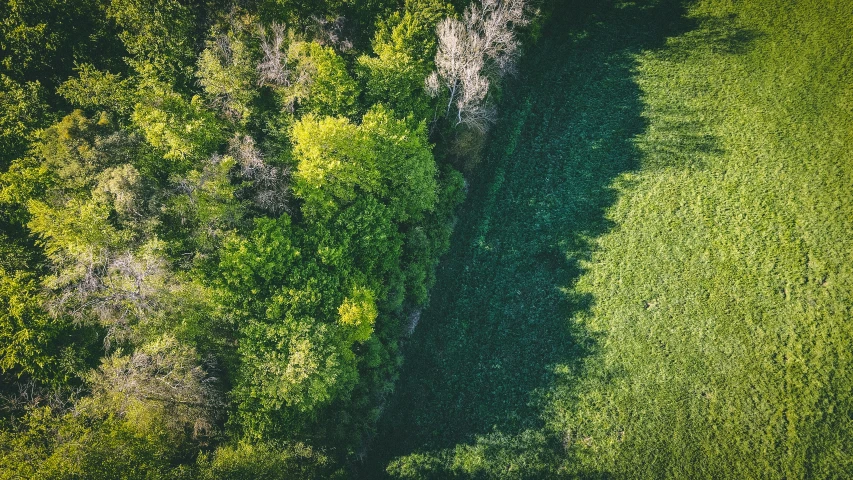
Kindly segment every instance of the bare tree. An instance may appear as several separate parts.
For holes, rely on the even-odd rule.
[[[430,95],[437,96],[444,87],[449,95],[445,114],[450,117],[451,109],[456,108],[455,125],[462,125],[483,132],[495,121],[496,111],[489,101],[490,78],[498,80],[503,76],[514,71],[519,46],[514,29],[530,22],[525,13],[525,0],[482,0],[469,6],[465,11],[462,20],[447,18],[441,21],[437,27],[439,44],[435,60],[437,70],[426,78],[425,87]]]
[[[346,21],[343,16],[338,16],[332,19],[316,15],[312,15],[309,19],[313,22],[309,28],[309,32],[319,44],[333,47],[340,52],[345,52],[353,48],[352,42],[344,36],[344,29]]]
[[[0,411],[13,414],[37,407],[46,406],[54,413],[62,414],[73,410],[76,399],[84,392],[82,387],[65,385],[55,388],[48,388],[31,379],[14,383],[18,392],[12,392],[10,388],[0,394]]]
[[[165,261],[153,249],[143,248],[136,254],[129,252],[114,252],[105,248],[97,251],[91,250],[74,258],[66,257],[48,285],[56,291],[46,307],[54,315],[68,314],[77,322],[85,323],[93,319],[108,330],[104,340],[105,348],[110,349],[113,340],[124,340],[128,338],[132,324],[146,318],[163,307],[162,301],[169,296],[170,275]]]
[[[299,52],[304,42],[291,42],[288,46],[288,35],[284,26],[273,22],[268,33],[263,27],[259,28],[260,45],[263,55],[256,68],[258,77],[258,85],[273,87],[281,93],[285,109],[293,114],[299,100],[308,96],[311,86],[316,75],[316,65],[312,62],[300,57]]]
[[[127,355],[117,354],[107,358],[91,378],[94,395],[113,400],[119,414],[125,413],[136,403],[148,404],[157,407],[168,413],[167,417],[176,431],[190,426],[195,436],[208,434],[214,426],[224,404],[220,391],[217,387],[218,379],[208,373],[215,367],[210,359],[205,363],[200,360],[194,349],[180,343],[174,337],[166,336]]]
[[[529,24],[529,17],[526,13],[525,0],[481,0],[481,5],[473,4],[465,11],[464,17],[466,24],[471,25],[481,38],[483,54],[493,62],[501,76],[514,72],[519,49],[519,42],[515,34],[515,28]]]
[[[253,137],[246,135],[242,136],[238,135],[231,140],[229,147],[229,152],[235,159],[240,167],[240,175],[253,183],[251,190],[252,194],[252,200],[257,207],[272,214],[277,215],[289,210],[288,205],[290,169],[286,166],[274,166],[267,163],[262,153],[256,146]]]
[[[287,52],[283,49],[286,37],[285,25],[274,23],[270,27],[269,35],[261,26],[260,31],[260,44],[263,56],[257,67],[258,77],[258,82],[260,86],[290,86],[291,78],[291,71],[288,65]]]
[[[455,19],[447,18],[440,22],[436,29],[440,40],[436,56],[436,63],[437,71],[427,79],[428,90],[437,95],[438,91],[437,85],[443,85],[448,91],[449,96],[445,114],[448,115],[455,104],[457,112],[457,125],[463,123],[469,106],[474,102],[484,102],[488,87],[488,79],[482,77],[480,73],[483,69],[483,56],[480,51],[479,35],[468,31],[467,25]],[[482,88],[485,84],[485,94]]]

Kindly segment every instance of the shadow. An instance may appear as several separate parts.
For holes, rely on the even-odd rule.
[[[463,446],[482,441],[485,436],[523,438],[530,432],[545,430],[541,399],[546,390],[567,375],[578,378],[586,358],[595,353],[596,342],[575,319],[592,309],[595,299],[574,290],[573,285],[583,273],[583,262],[590,259],[597,238],[614,227],[604,214],[618,196],[612,184],[620,174],[641,168],[641,154],[634,140],[647,128],[641,89],[635,82],[637,54],[664,47],[666,39],[695,29],[695,21],[686,17],[682,2],[665,0],[644,3],[576,0],[558,2],[538,44],[525,55],[518,78],[505,87],[502,122],[493,131],[485,161],[479,166],[460,216],[447,257],[440,264],[432,297],[405,352],[405,362],[395,392],[382,417],[368,458],[360,473],[363,478],[382,478],[393,459],[415,455],[415,478],[453,478],[441,465]],[[711,138],[699,142],[700,148],[715,149]],[[549,450],[554,438],[535,440]]]
[[[641,73],[646,76],[646,81],[655,83],[657,87],[646,90],[641,87],[641,98],[644,108],[642,115],[651,127],[634,138],[635,144],[641,155],[642,170],[656,170],[669,168],[686,169],[706,169],[708,163],[724,153],[714,132],[717,123],[724,119],[710,119],[707,98],[719,95],[720,82],[704,71],[676,78],[662,78],[674,69],[675,64],[682,66],[690,60],[693,65],[704,63],[710,65],[729,56],[740,56],[747,52],[759,36],[758,32],[743,28],[733,14],[724,17],[694,16],[695,27],[676,37],[668,38],[665,47],[642,52],[638,57],[643,66]],[[672,90],[696,92],[694,96],[686,100],[683,96],[673,95]],[[669,85],[671,89],[660,88],[661,84]],[[703,58],[704,62],[696,62],[696,58]]]

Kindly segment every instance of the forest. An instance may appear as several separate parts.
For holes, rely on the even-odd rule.
[[[358,479],[849,478],[853,471],[853,1],[836,0],[0,0],[0,479]]]

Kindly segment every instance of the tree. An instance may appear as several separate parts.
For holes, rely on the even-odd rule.
[[[44,302],[39,283],[33,275],[25,271],[9,271],[0,266],[0,368],[3,372],[14,371],[20,374],[26,374],[43,382],[63,379],[60,375],[60,361],[59,340],[61,335],[67,332],[69,325],[61,320],[51,318],[42,306]]]
[[[381,197],[390,208],[396,221],[419,220],[424,213],[433,209],[436,199],[436,168],[429,143],[427,139],[425,122],[421,121],[416,124],[394,118],[393,112],[381,106],[376,106],[364,115],[360,128],[367,136],[377,157],[377,166],[383,181],[384,187]]]
[[[131,419],[114,413],[112,404],[102,402],[102,397],[84,397],[71,402],[70,408],[56,410],[48,406],[31,407],[14,427],[0,431],[0,475],[1,479],[34,478],[69,479],[98,477],[102,478],[145,479],[178,478],[188,474],[186,467],[180,465],[192,451],[186,435],[178,436],[164,434],[162,426],[162,412],[148,412],[149,416],[137,415]]]
[[[443,18],[456,16],[455,11],[451,4],[442,0],[406,0],[402,11],[396,11],[387,18],[380,21],[373,42],[374,52],[387,48],[406,55],[415,62],[421,64],[430,64],[436,53],[437,43],[435,32],[436,27]]]
[[[427,77],[426,90],[435,97],[443,88],[448,91],[447,116],[455,108],[455,126],[462,125],[483,132],[495,121],[496,112],[493,105],[487,100],[491,82],[514,70],[514,64],[518,51],[518,42],[513,29],[530,23],[525,14],[525,0],[482,0],[479,4],[473,3],[466,8],[462,21],[447,17],[437,27],[439,45],[435,60],[437,70]]]
[[[164,158],[187,165],[210,154],[223,144],[225,139],[223,129],[213,112],[205,107],[201,98],[195,95],[189,100],[175,91],[165,83],[156,79],[154,75],[154,66],[138,66],[142,70],[138,96],[131,118],[133,123],[143,134],[148,142],[154,147],[161,150]]]
[[[196,26],[192,10],[177,0],[110,0],[107,10],[107,16],[116,23],[120,30],[118,35],[131,56],[128,60],[129,64],[139,72],[151,67],[154,76],[172,86],[187,84],[190,77],[194,58],[193,36]]]
[[[320,408],[351,389],[357,378],[354,356],[344,330],[333,324],[337,308],[342,299],[340,277],[293,243],[292,238],[300,236],[285,214],[277,220],[259,219],[250,238],[228,243],[222,259],[223,281],[236,314],[245,320],[240,329],[239,355],[241,360],[237,383],[233,392],[237,401],[239,419],[245,434],[257,439],[274,437],[290,430],[298,430]]]
[[[44,102],[44,92],[40,82],[36,81],[32,82],[19,83],[4,74],[0,74],[0,153],[0,170],[5,169],[10,161],[24,153],[31,131],[42,124],[47,116],[47,106]]]
[[[294,177],[294,193],[304,201],[303,210],[310,215],[334,209],[339,205],[354,201],[359,193],[379,196],[381,187],[381,175],[378,169],[376,154],[372,151],[370,143],[358,126],[343,118],[306,116],[293,127],[294,154],[298,162]]]
[[[231,183],[231,173],[237,164],[233,157],[214,154],[197,163],[194,168],[185,173],[176,173],[171,175],[168,182],[168,188],[164,189],[161,210],[164,227],[162,231],[163,236],[172,242],[171,249],[182,252],[197,252],[199,257],[214,254],[232,231],[243,223],[246,205],[237,196],[237,187]]]
[[[72,72],[76,63],[96,63],[102,67],[117,68],[123,66],[121,58],[125,53],[115,38],[115,33],[104,14],[104,2],[97,0],[43,0],[39,1],[17,0],[3,0],[0,4],[0,49],[3,53],[0,63],[0,73],[8,76],[21,83],[37,81],[51,94],[59,83],[65,80]]]
[[[71,78],[64,82],[58,89],[58,93],[76,106],[86,108],[98,108],[124,115],[128,115],[131,111],[136,100],[135,90],[132,79],[123,79],[120,75],[98,70],[92,64],[79,64],[76,69],[78,74],[77,78]]]
[[[412,112],[415,118],[425,120],[429,118],[431,113],[431,103],[423,88],[423,79],[426,72],[405,53],[395,51],[390,48],[381,48],[375,56],[362,55],[358,59],[358,76],[362,83],[368,105],[382,102],[395,111],[404,112]]]
[[[382,103],[397,112],[412,113],[417,120],[427,120],[433,117],[433,106],[424,89],[423,79],[434,67],[432,59],[435,55],[436,46],[435,31],[436,26],[443,17],[455,15],[452,6],[440,0],[407,0],[403,12],[396,12],[380,23],[373,41],[374,56],[363,55],[358,58],[359,76],[363,83],[368,104]]]
[[[330,47],[321,45],[315,42],[295,42],[290,44],[288,52],[289,61],[294,64],[294,80],[290,81],[290,86],[283,90],[286,104],[298,105],[303,112],[317,115],[332,116],[338,115],[351,116],[357,112],[358,85],[348,72],[344,60]]]
[[[224,400],[218,387],[218,379],[209,374],[210,365],[205,366],[194,348],[180,342],[173,336],[166,335],[144,345],[126,356],[119,352],[104,359],[99,369],[92,374],[90,381],[93,395],[102,397],[113,406],[112,413],[125,417],[134,422],[134,416],[147,415],[159,410],[161,421],[175,435],[180,436],[186,431],[191,431],[194,437],[209,436],[213,433],[224,406]]]
[[[229,154],[235,158],[239,167],[241,177],[250,183],[244,190],[257,208],[274,216],[279,215],[289,210],[290,184],[290,167],[285,164],[272,164],[267,161],[261,150],[257,147],[253,138],[248,135],[241,136],[237,135],[231,141],[229,145]]]
[[[259,0],[258,11],[262,20],[272,23],[275,22],[285,22],[295,24],[308,23],[313,15],[323,16],[328,15],[337,10],[351,0]]]
[[[277,442],[255,442],[240,442],[234,445],[226,445],[219,448],[210,456],[200,456],[198,464],[200,468],[199,478],[203,480],[241,480],[245,479],[274,480],[285,478],[311,479],[338,478],[333,472],[333,461],[323,452],[300,443],[288,444]]]
[[[286,31],[284,25],[277,23],[273,23],[269,28],[269,32],[263,27],[259,28],[260,44],[262,57],[257,66],[258,82],[259,86],[290,86],[292,81],[292,72],[290,68],[286,45]]]
[[[214,27],[203,51],[199,56],[197,76],[199,82],[213,103],[218,106],[229,119],[246,123],[251,113],[251,104],[257,95],[255,86],[258,82],[256,67],[256,53],[244,29],[251,28],[251,22],[242,23],[237,19],[232,17],[229,27],[223,32]]]
[[[435,169],[423,122],[413,129],[405,120],[396,120],[390,111],[380,106],[370,110],[358,126],[342,118],[324,118],[306,117],[293,128],[294,153],[298,163],[294,176],[294,193],[305,201],[304,209],[308,215],[318,214],[351,202],[361,194],[373,195],[388,205],[395,219],[401,221],[419,217],[423,212],[431,209],[435,201]]]

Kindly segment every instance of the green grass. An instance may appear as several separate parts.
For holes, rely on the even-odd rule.
[[[480,174],[473,183],[431,300],[406,351],[406,361],[397,390],[384,413],[364,477],[465,478],[540,478],[560,475],[699,478],[769,478],[842,477],[853,470],[853,86],[853,3],[843,0],[725,2],[706,0],[684,6],[678,2],[561,2],[542,39],[525,60]]]

